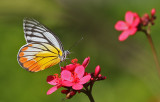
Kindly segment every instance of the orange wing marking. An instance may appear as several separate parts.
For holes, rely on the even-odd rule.
[[[23,57],[22,57],[18,60],[22,63],[23,63],[27,61],[27,58]]]

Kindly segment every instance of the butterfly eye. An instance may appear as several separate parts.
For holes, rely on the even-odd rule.
[[[68,56],[70,53],[67,49],[66,52]]]
[[[67,49],[64,53],[65,55],[65,60],[66,58],[70,53]]]

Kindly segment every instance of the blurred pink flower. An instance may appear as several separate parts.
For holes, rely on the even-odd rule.
[[[83,84],[87,83],[90,79],[91,77],[91,75],[89,74],[85,76],[84,77],[85,69],[81,64],[81,66],[77,66],[72,74],[71,72],[67,70],[63,70],[61,73],[61,77],[63,80],[62,85],[64,86],[71,87],[71,85],[73,89],[76,90],[81,90],[83,88]]]
[[[138,26],[140,22],[140,18],[137,13],[134,13],[130,11],[128,11],[127,13],[126,11],[125,17],[125,21],[118,21],[115,25],[115,29],[119,31],[123,31],[119,37],[119,40],[122,41],[126,40],[129,36],[130,35],[134,35],[137,31],[137,26]]]

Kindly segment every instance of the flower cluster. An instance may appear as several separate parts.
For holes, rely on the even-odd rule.
[[[115,25],[115,29],[118,31],[122,31],[122,32],[119,37],[119,41],[123,41],[127,39],[130,35],[134,35],[137,31],[144,31],[143,26],[149,26],[147,25],[152,24],[153,26],[154,22],[155,18],[156,18],[155,16],[155,12],[156,12],[154,8],[151,10],[151,16],[150,18],[148,14],[145,14],[140,18],[137,13],[135,13],[131,11],[126,12],[125,17],[125,21],[118,21]]]
[[[58,89],[62,87],[66,88],[66,89],[61,91],[61,93],[66,94],[66,98],[70,98],[76,94],[78,92],[84,92],[88,90],[84,90],[83,87],[87,88],[89,86],[93,86],[94,82],[99,80],[103,80],[107,78],[106,77],[101,75],[100,73],[101,69],[99,65],[95,68],[95,72],[93,73],[89,73],[85,72],[85,68],[86,68],[90,60],[90,57],[86,57],[82,64],[82,65],[78,63],[77,64],[78,60],[76,59],[72,59],[72,64],[67,65],[63,67],[61,67],[61,74],[59,75],[57,74],[51,75],[47,77],[47,81],[50,85],[54,85],[53,87],[48,90],[47,95],[48,95],[54,92]]]
[[[154,20],[156,19],[155,15],[156,11],[154,8],[151,10],[151,16],[149,17],[150,16],[146,13],[142,16],[141,20],[141,24],[144,26],[148,26],[148,24],[152,23],[150,24],[154,25]]]

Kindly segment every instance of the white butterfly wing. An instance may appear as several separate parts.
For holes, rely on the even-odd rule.
[[[37,21],[33,19],[29,18],[25,18],[23,21],[23,27],[25,35],[25,40],[26,38],[27,43],[45,43],[49,44],[58,48],[63,52],[64,52],[63,46],[61,42],[57,36],[55,35],[43,25],[41,24]]]

